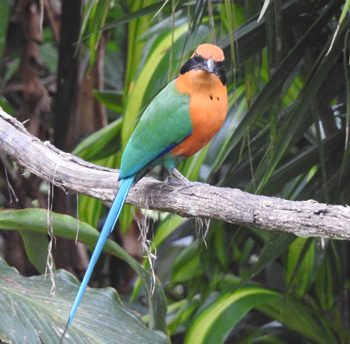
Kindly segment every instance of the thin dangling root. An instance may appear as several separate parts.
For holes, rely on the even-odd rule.
[[[153,295],[155,288],[156,281],[156,277],[154,268],[154,264],[157,257],[156,254],[156,248],[152,241],[148,239],[148,235],[150,227],[150,221],[148,215],[147,217],[148,211],[148,194],[146,198],[145,206],[143,216],[139,217],[134,216],[138,225],[140,232],[141,245],[146,258],[148,259],[150,272],[151,272],[151,283],[149,292],[151,296]]]
[[[209,230],[210,224],[210,219],[195,218],[195,222],[196,234],[197,238],[199,238],[201,237],[203,241],[206,248],[207,248],[206,236],[207,236]]]

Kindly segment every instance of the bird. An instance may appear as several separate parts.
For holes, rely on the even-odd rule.
[[[178,163],[194,154],[206,145],[220,129],[225,121],[227,110],[227,98],[226,75],[223,63],[225,58],[222,49],[215,45],[206,43],[198,46],[196,50],[180,69],[180,75],[175,79],[169,82],[153,99],[143,113],[127,143],[122,156],[119,175],[119,188],[105,221],[74,302],[65,328],[61,338],[61,343],[69,326],[73,319],[100,254],[109,235],[112,231],[117,221],[131,187],[156,166],[163,166],[183,182],[181,175],[176,169]]]

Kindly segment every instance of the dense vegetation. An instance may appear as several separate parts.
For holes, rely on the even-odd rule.
[[[229,109],[225,125],[212,143],[180,166],[180,171],[189,179],[220,186],[239,188],[248,192],[294,200],[312,199],[331,204],[349,204],[349,133],[350,115],[348,14],[344,1],[306,0],[272,1],[217,1],[89,0],[84,6],[80,0],[20,0],[11,2],[0,0],[0,107],[21,121],[31,133],[91,162],[118,169],[122,151],[142,111],[161,88],[178,74],[181,65],[201,42],[214,42],[224,49],[228,79]],[[144,258],[135,217],[142,222],[146,212],[127,206],[112,236],[91,282],[92,287],[114,286],[118,293],[111,289],[88,290],[69,332],[66,343],[236,343],[346,343],[350,342],[349,247],[348,242],[319,238],[304,238],[212,221],[204,238],[207,223],[150,211],[149,252],[156,253],[155,272],[158,278],[152,295],[152,275],[140,266],[149,267],[149,260]],[[74,243],[79,215],[79,240],[92,247],[108,207],[103,202],[84,196],[68,196],[27,172],[0,154],[0,226],[1,230],[0,289],[0,337],[4,342],[23,343],[24,336],[32,343],[56,343],[66,322],[78,284],[63,268],[82,278],[88,259],[88,252],[83,245]],[[48,222],[57,239],[47,239]],[[53,257],[47,269],[47,253],[52,251]],[[163,171],[157,170],[152,173],[162,179]],[[53,279],[42,277],[46,269]],[[142,315],[142,321],[129,307]],[[55,210],[48,217],[45,209]],[[55,294],[49,294],[54,282]],[[339,17],[343,22],[336,31]]]

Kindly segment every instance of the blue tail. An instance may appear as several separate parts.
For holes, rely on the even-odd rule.
[[[106,241],[109,235],[112,231],[117,221],[127,196],[135,178],[135,175],[121,180],[120,184],[119,189],[110,209],[93,252],[89,263],[83,279],[71,310],[70,315],[60,342],[61,343],[64,336],[66,332],[68,327],[71,323],[89,281],[95,265],[98,259]]]

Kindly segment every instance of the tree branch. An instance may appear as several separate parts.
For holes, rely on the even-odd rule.
[[[323,204],[312,200],[304,201],[290,201],[272,197],[253,195],[237,189],[221,188],[199,183],[195,183],[187,188],[157,181],[152,178],[144,177],[131,189],[127,199],[127,203],[135,206],[179,214],[184,217],[196,217],[224,221],[253,227],[266,230],[272,230],[292,233],[299,236],[313,236],[346,239],[350,239],[350,207]],[[0,107],[0,150],[15,160],[29,171],[63,189],[68,193],[80,193],[97,198],[111,201],[114,197],[118,183],[118,171],[91,164],[75,156],[62,152],[48,142],[43,142],[27,132],[23,125],[7,114]]]

